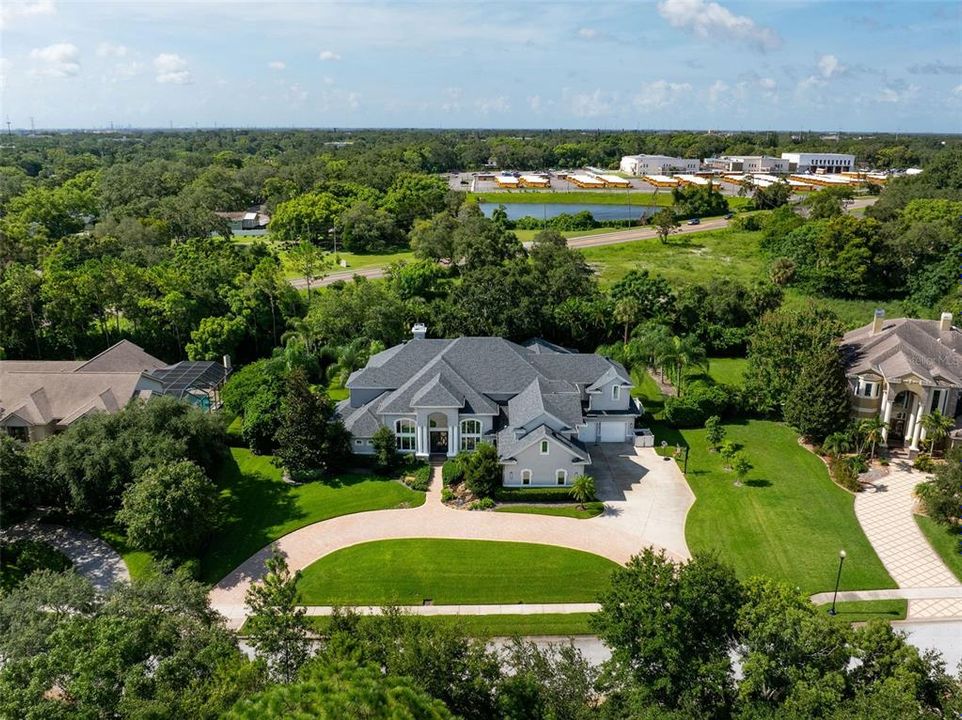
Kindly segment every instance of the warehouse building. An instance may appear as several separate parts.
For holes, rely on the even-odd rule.
[[[789,171],[789,160],[768,156],[724,156],[716,158],[705,159],[705,165],[709,168],[723,172],[754,173],[758,172],[765,173],[784,173]]]
[[[850,172],[855,170],[855,156],[850,154],[830,153],[782,153],[781,158],[788,161],[788,171],[795,173],[835,173]]]
[[[641,154],[637,155],[623,156],[620,165],[621,171],[630,175],[639,176],[667,173],[673,171],[692,173],[698,172],[701,168],[701,161],[697,159],[682,158],[669,156]]]

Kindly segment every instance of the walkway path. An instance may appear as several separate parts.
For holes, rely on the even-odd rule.
[[[690,556],[684,540],[685,517],[694,497],[674,462],[665,462],[650,449],[639,449],[638,463],[629,460],[636,450],[628,445],[618,445],[625,457],[621,467],[635,475],[620,477],[618,482],[599,483],[599,498],[612,505],[603,515],[588,520],[528,514],[477,512],[449,508],[441,503],[441,467],[432,468],[432,483],[425,504],[417,508],[384,510],[343,516],[310,525],[286,535],[249,558],[213,588],[209,596],[213,607],[226,616],[233,627],[240,627],[246,617],[245,594],[251,582],[261,577],[272,547],[284,554],[292,571],[302,570],[317,560],[340,549],[371,541],[407,538],[446,538],[539,543],[586,551],[623,563],[646,546],[662,549],[674,560],[685,560]],[[616,454],[611,447],[604,447],[604,457]],[[675,500],[667,503],[662,500],[666,493]]]
[[[90,580],[96,589],[105,590],[117,582],[130,582],[129,570],[119,554],[103,540],[80,530],[56,525],[38,523],[33,519],[14,526],[5,531],[3,535],[5,539],[12,540],[22,538],[45,543],[67,556],[73,562],[73,569],[80,575]]]
[[[962,590],[962,585],[928,543],[913,517],[914,487],[926,478],[923,474],[912,471],[910,463],[905,460],[893,460],[890,475],[879,480],[875,485],[875,490],[869,489],[858,494],[855,500],[856,515],[865,533],[886,569],[901,590],[925,590],[914,599],[908,596],[909,602],[907,618],[911,620],[939,617],[962,617],[962,594],[952,594]]]

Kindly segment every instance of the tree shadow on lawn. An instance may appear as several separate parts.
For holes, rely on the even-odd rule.
[[[746,486],[759,488],[770,487],[772,486],[772,482],[766,479],[752,479],[750,480],[746,480],[743,484]]]

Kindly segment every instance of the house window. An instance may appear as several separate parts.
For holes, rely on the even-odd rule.
[[[363,440],[357,439],[355,439],[355,445],[359,446],[363,445]]]
[[[402,418],[396,421],[395,425],[395,429],[397,449],[403,451],[414,451],[416,448],[416,426],[414,421]]]
[[[940,389],[934,389],[932,393],[932,397],[931,404],[929,411],[931,413],[941,409],[942,392],[946,392]]]
[[[468,451],[474,450],[481,438],[482,426],[480,421],[475,419],[469,419],[461,421],[460,428],[460,449]]]
[[[611,389],[611,394],[612,400],[616,401],[620,399],[620,393],[621,387],[618,385],[613,385]]]
[[[566,470],[562,469],[558,469],[556,472],[556,481],[557,485],[566,485],[567,474]]]
[[[875,397],[878,395],[879,383],[875,382],[867,381],[859,377],[856,395],[863,397]]]
[[[540,444],[540,455],[549,455],[549,444],[547,440],[542,440]]]
[[[530,485],[531,481],[531,474],[532,476],[531,470],[527,469],[523,469],[521,475],[522,485]]]
[[[29,442],[29,428],[22,426],[9,426],[5,428],[7,432],[13,438],[22,442]]]

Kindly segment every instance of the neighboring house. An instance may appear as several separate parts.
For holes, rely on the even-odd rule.
[[[371,437],[383,424],[395,433],[397,449],[421,457],[440,454],[450,457],[483,441],[495,443],[503,469],[504,485],[567,485],[592,462],[586,445],[599,442],[625,442],[634,438],[634,421],[644,410],[631,395],[632,382],[624,367],[600,355],[576,353],[543,340],[532,340],[522,346],[497,337],[463,337],[451,340],[426,338],[426,326],[419,324],[413,327],[413,339],[372,356],[366,367],[353,373],[346,383],[351,397],[338,404],[338,413],[352,435],[356,453],[372,453]]]
[[[263,206],[254,206],[244,211],[216,212],[214,214],[228,221],[232,234],[241,236],[248,235],[261,235],[266,234],[270,219],[270,215],[263,211]]]
[[[853,414],[858,418],[879,417],[889,425],[884,434],[887,446],[906,446],[916,452],[925,438],[922,418],[936,410],[950,417],[957,417],[962,379],[962,331],[953,326],[951,313],[943,313],[939,321],[904,318],[886,320],[883,310],[877,310],[872,323],[844,335],[841,345],[852,392]]]
[[[0,361],[0,425],[7,433],[26,441],[39,440],[67,427],[80,418],[95,412],[117,412],[135,398],[147,399],[155,395],[170,395],[210,410],[219,404],[219,390],[229,371],[229,361],[223,365],[210,361],[184,362],[168,365],[129,341],[123,340],[88,361]]]

